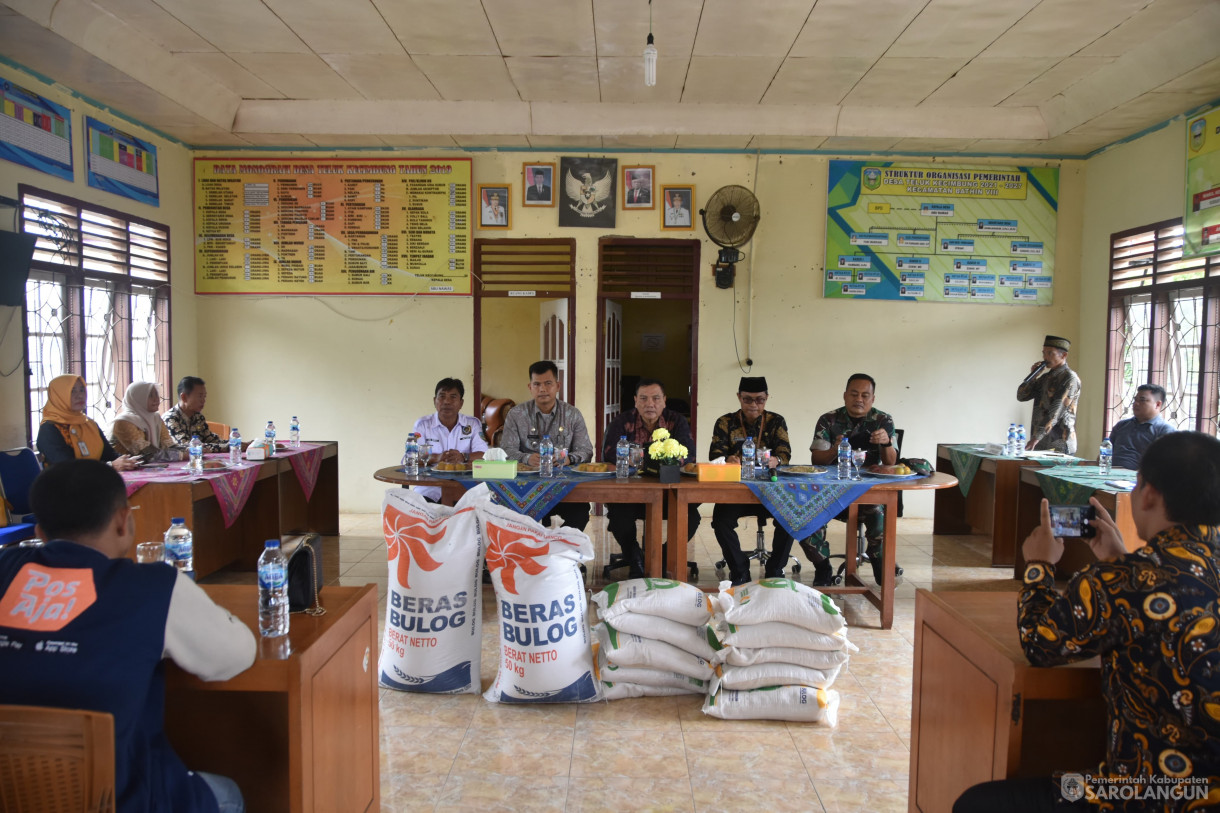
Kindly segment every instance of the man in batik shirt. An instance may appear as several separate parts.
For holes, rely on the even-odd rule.
[[[1220,642],[1215,622],[1220,606],[1220,440],[1197,432],[1174,432],[1153,442],[1141,460],[1131,506],[1135,527],[1147,544],[1130,553],[1109,513],[1093,498],[1095,536],[1085,539],[1100,561],[1073,575],[1062,595],[1055,589],[1056,564],[1063,553],[1063,541],[1052,536],[1048,504],[1043,499],[1041,525],[1024,541],[1024,587],[1019,600],[1018,628],[1025,655],[1034,666],[1047,667],[1101,656],[1102,693],[1107,706],[1107,730],[1096,735],[1106,742],[1105,758],[1096,775],[1085,777],[1080,810],[1163,811],[1214,809],[1220,801]],[[1060,782],[1052,776],[987,783],[968,789],[953,811],[1062,810]]]
[[[617,414],[605,431],[602,455],[603,462],[613,463],[617,461],[617,444],[620,437],[625,436],[629,442],[641,446],[644,451],[643,468],[649,468],[648,448],[652,441],[652,433],[659,428],[665,428],[677,442],[688,449],[688,459],[694,460],[694,442],[688,421],[684,416],[666,407],[667,400],[661,381],[642,377],[637,383],[635,393],[635,409]],[[628,578],[644,577],[643,551],[638,541],[636,521],[645,517],[645,504],[606,503],[607,526],[619,545],[629,569]],[[697,504],[689,504],[688,509],[688,541],[692,538],[700,522]]]
[[[175,445],[188,447],[193,436],[198,434],[205,452],[227,452],[227,440],[222,438],[210,429],[202,411],[206,401],[207,393],[204,379],[192,376],[184,376],[177,385],[178,403],[161,416],[168,429]]]
[[[765,448],[770,450],[769,467],[789,463],[791,451],[786,422],[781,415],[764,410],[769,396],[765,377],[741,377],[737,396],[741,407],[738,411],[721,416],[715,424],[708,459],[726,458],[727,463],[740,465],[742,447],[747,437],[753,437],[756,451]],[[756,516],[760,527],[771,514],[768,510],[755,505],[718,504],[713,508],[712,527],[730,571],[729,576],[734,585],[750,582],[749,561],[741,548],[736,528],[740,517]],[[791,535],[775,521],[771,555],[765,566],[764,575],[769,578],[782,576],[792,545]]]
[[[1038,374],[1019,385],[1017,392],[1018,401],[1034,401],[1026,450],[1054,451],[1075,455],[1077,444],[1075,431],[1076,413],[1081,386],[1080,377],[1067,366],[1067,358],[1071,344],[1069,340],[1047,334],[1044,341],[1042,362],[1033,366],[1030,372]]]
[[[867,450],[865,465],[883,464],[892,466],[897,460],[897,450],[893,443],[895,432],[893,417],[875,408],[875,379],[864,373],[854,373],[849,378],[843,396],[844,406],[824,414],[818,419],[810,449],[812,462],[816,465],[827,466],[836,465],[838,444],[845,435],[854,450]],[[881,585],[884,571],[882,564],[885,522],[884,507],[879,505],[859,505],[858,520],[864,524],[867,543],[866,550],[877,583]],[[801,548],[815,565],[814,587],[831,585],[832,574],[825,525],[809,538],[801,541]]]

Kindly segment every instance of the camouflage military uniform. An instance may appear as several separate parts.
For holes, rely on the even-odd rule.
[[[895,432],[892,416],[873,408],[864,416],[858,419],[851,417],[844,406],[824,414],[817,421],[813,440],[827,442],[833,450],[840,436],[847,435],[853,449],[868,449],[865,465],[871,465],[881,462],[881,447],[869,441],[869,436],[878,429],[884,429],[893,441]],[[860,505],[859,512],[860,521],[864,523],[868,547],[867,552],[870,557],[880,556],[884,535],[884,507],[876,505]],[[829,547],[826,538],[826,530],[824,526],[811,536],[800,543],[803,551],[815,564],[829,556]]]

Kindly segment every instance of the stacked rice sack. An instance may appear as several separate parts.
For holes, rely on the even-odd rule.
[[[415,492],[399,488],[386,490],[382,512],[389,567],[384,638],[379,661],[380,685],[403,691],[450,694],[480,692],[481,618],[481,574],[483,551],[475,517],[475,504],[488,500],[486,486],[468,492],[455,507],[432,504]]]
[[[767,579],[733,588],[723,581],[718,598],[714,630],[720,646],[714,657],[717,666],[703,710],[707,714],[724,719],[772,719],[823,723],[832,727],[837,725],[838,692],[830,688],[855,647],[846,638],[846,622],[834,601],[812,588],[788,579]]]
[[[604,696],[610,700],[634,697],[705,693],[714,671],[713,661],[718,643],[710,629],[713,607],[709,597],[695,586],[667,579],[641,578],[614,583],[592,597],[601,621],[595,628],[597,670]]]
[[[476,512],[480,533],[486,544],[486,561],[495,591],[500,631],[500,656],[497,676],[483,697],[490,702],[521,703],[591,702],[601,698],[601,686],[595,678],[585,588],[580,564],[593,558],[593,545],[585,533],[569,528],[547,529],[535,521],[508,508],[483,501]]]

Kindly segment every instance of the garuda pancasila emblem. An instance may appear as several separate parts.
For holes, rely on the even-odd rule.
[[[570,201],[567,206],[582,217],[592,217],[603,211],[608,205],[604,202],[612,196],[613,175],[608,170],[601,179],[594,181],[590,172],[583,172],[579,181],[569,169],[565,178],[565,190],[567,195],[574,203]]]

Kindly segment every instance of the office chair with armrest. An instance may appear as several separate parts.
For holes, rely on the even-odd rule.
[[[0,546],[34,537],[36,520],[29,507],[29,491],[34,480],[42,470],[35,451],[26,447],[0,451],[0,495],[8,504],[11,520],[6,527],[0,528]],[[0,511],[5,509],[0,504]]]
[[[6,705],[0,707],[0,810],[15,813],[115,813],[115,749],[113,716],[107,712]]]
[[[747,569],[751,560],[757,560],[764,575],[769,561],[774,555],[766,547],[764,531],[765,525],[769,516],[765,509],[761,509],[760,513],[755,516],[757,526],[755,538],[756,542],[756,548],[746,554]],[[787,574],[794,579],[798,578],[802,568],[801,564],[794,554],[789,555],[790,562]],[[718,579],[723,580],[727,578],[729,574],[728,564],[727,560],[718,560],[715,564],[715,572]],[[776,526],[776,520],[771,518],[772,524]],[[794,548],[797,543],[794,539]]]

